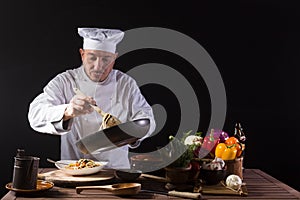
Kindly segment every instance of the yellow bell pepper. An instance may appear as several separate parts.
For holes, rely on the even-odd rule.
[[[215,157],[222,158],[222,155],[224,151],[227,147],[225,143],[220,143],[216,146],[215,153]]]
[[[235,159],[237,155],[237,151],[236,144],[234,144],[230,146],[228,146],[224,143],[219,143],[216,148],[215,152],[215,156],[222,159],[223,160],[233,160]]]

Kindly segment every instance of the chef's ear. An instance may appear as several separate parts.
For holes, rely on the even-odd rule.
[[[81,57],[81,58],[83,61],[84,51],[81,47],[79,50]]]
[[[115,60],[118,56],[118,53],[117,52],[113,55],[115,55]]]

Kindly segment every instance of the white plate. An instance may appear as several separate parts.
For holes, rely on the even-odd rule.
[[[72,169],[66,168],[67,165],[71,163],[77,163],[75,162],[79,160],[59,160],[61,161],[57,161],[55,164],[56,167],[65,173],[71,175],[87,175],[96,173],[100,171],[108,162],[104,161],[95,161],[95,163],[101,164],[98,166],[90,168]]]

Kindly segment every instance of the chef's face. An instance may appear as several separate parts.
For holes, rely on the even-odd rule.
[[[97,50],[87,50],[79,49],[80,52],[84,69],[88,77],[93,81],[98,82],[103,81],[106,79],[113,68],[115,60],[117,56],[117,54],[115,54],[108,52]]]

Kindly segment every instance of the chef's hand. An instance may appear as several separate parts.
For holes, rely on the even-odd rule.
[[[93,112],[93,109],[90,104],[95,105],[96,105],[96,103],[94,99],[92,97],[79,95],[75,95],[71,100],[66,109],[64,113],[64,115],[63,120],[66,121],[70,119],[75,117]]]

